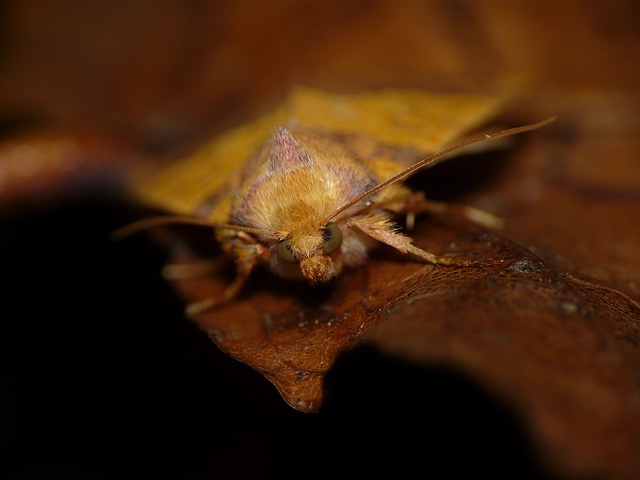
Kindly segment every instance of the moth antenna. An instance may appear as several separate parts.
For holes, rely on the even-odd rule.
[[[427,166],[433,166],[443,160],[445,156],[451,153],[467,146],[498,138],[517,134],[537,129],[542,127],[556,120],[556,117],[552,117],[543,121],[518,127],[511,128],[469,139],[447,148],[437,153],[431,155],[416,163],[358,196],[358,197],[339,208],[329,216],[324,219],[323,224],[328,223],[349,208],[391,184],[404,179],[421,169]]]
[[[166,215],[164,216],[152,217],[136,221],[114,231],[110,236],[112,240],[117,241],[134,234],[145,230],[159,226],[173,224],[183,224],[204,226],[215,229],[225,229],[236,230],[258,235],[278,237],[276,233],[253,228],[235,225],[213,223],[201,218],[195,217],[176,215]]]

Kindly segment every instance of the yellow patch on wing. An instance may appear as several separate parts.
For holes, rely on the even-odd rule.
[[[483,123],[500,109],[504,99],[495,96],[460,94],[443,95],[415,90],[389,89],[353,95],[334,94],[311,88],[297,87],[292,90],[284,102],[262,118],[226,132],[203,146],[192,155],[149,174],[139,175],[130,180],[129,189],[134,197],[142,203],[176,214],[198,215],[219,223],[227,222],[234,193],[241,188],[240,172],[249,160],[278,126],[292,121],[297,122],[310,131],[333,138],[349,138],[348,149],[364,161],[382,181],[407,166],[387,155],[379,155],[375,152],[381,147],[410,149],[426,154],[440,150],[468,131]]]

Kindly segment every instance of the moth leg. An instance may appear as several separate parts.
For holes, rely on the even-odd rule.
[[[486,227],[496,229],[500,229],[504,227],[504,221],[498,217],[490,213],[483,210],[468,206],[451,204],[447,203],[434,201],[426,199],[422,192],[415,192],[407,198],[404,210],[407,215],[407,228],[410,230],[413,226],[415,214],[420,213],[450,214],[463,217],[473,222]]]
[[[190,303],[185,310],[187,316],[193,316],[211,309],[219,305],[227,302],[235,298],[246,282],[250,274],[257,264],[259,258],[267,253],[268,249],[257,243],[247,234],[241,232],[225,245],[225,249],[235,257],[236,271],[236,278],[227,288],[222,299],[210,297],[197,302]]]
[[[237,273],[235,280],[225,290],[223,298],[215,298],[211,297],[195,302],[188,304],[185,309],[186,316],[192,317],[229,301],[236,297],[239,292],[246,282],[251,272],[257,263],[257,256],[243,256],[241,260],[236,259]]]
[[[199,314],[209,310],[222,303],[221,301],[217,301],[210,297],[209,298],[196,302],[189,303],[185,308],[185,315],[188,317],[193,317]]]
[[[385,217],[377,215],[350,219],[350,224],[376,240],[393,247],[403,253],[409,253],[414,255],[433,264],[463,266],[475,265],[475,262],[446,257],[441,257],[421,249],[412,244],[412,238],[397,231],[397,226]]]
[[[162,269],[162,275],[165,280],[171,281],[185,279],[201,278],[209,275],[216,270],[220,262],[216,259],[203,259],[205,260],[195,261],[187,263],[172,263],[165,265]]]
[[[261,253],[261,245],[254,244],[237,249],[235,253],[236,257],[236,277],[229,287],[226,290],[224,296],[227,301],[233,298],[237,295],[248,279],[250,274],[257,264],[259,258]]]
[[[229,285],[225,291],[222,299],[218,298],[209,297],[200,301],[191,303],[186,306],[185,311],[186,315],[191,317],[204,312],[229,301],[236,297],[239,292],[246,282],[250,274],[257,262],[257,257],[252,257],[244,263],[238,263],[237,275],[233,282]]]

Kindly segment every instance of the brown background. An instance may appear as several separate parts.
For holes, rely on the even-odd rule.
[[[4,2],[2,8],[2,74],[0,78],[0,121],[5,139],[39,126],[93,126],[124,136],[148,154],[180,151],[275,104],[292,84],[301,83],[348,92],[380,86],[408,86],[447,91],[500,91],[518,85],[522,94],[501,120],[510,124],[557,115],[560,119],[546,132],[480,177],[446,169],[428,185],[437,197],[498,209],[507,220],[506,237],[528,246],[560,272],[567,272],[619,291],[637,302],[640,297],[640,96],[640,9],[635,1],[470,1],[278,2],[240,1]],[[332,395],[320,415],[294,413],[259,375],[216,351],[197,327],[181,320],[181,303],[156,275],[165,253],[140,238],[116,251],[103,238],[130,215],[117,202],[89,196],[54,208],[48,201],[32,204],[29,213],[4,213],[1,260],[11,285],[6,293],[6,392],[3,396],[3,422],[14,478],[110,478],[175,470],[183,478],[201,478],[216,474],[302,476],[374,471],[475,474],[509,477],[541,476],[539,450],[556,473],[624,478],[637,472],[638,433],[600,430],[601,444],[577,441],[582,429],[569,434],[552,422],[536,432],[560,432],[566,450],[545,450],[523,422],[517,405],[504,405],[506,396],[487,392],[468,371],[451,371],[450,365],[413,366],[366,348],[343,358],[330,383]],[[638,366],[626,364],[629,382],[638,379]],[[629,397],[630,412],[638,413],[637,391]],[[544,332],[531,333],[542,341]]]

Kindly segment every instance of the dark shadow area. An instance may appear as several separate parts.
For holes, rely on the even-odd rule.
[[[525,435],[515,415],[504,405],[477,386],[473,380],[458,372],[444,368],[424,368],[384,355],[372,347],[363,346],[343,355],[327,378],[328,399],[319,415],[313,419],[313,437],[308,439],[310,451],[325,451],[328,462],[319,467],[318,478],[330,476],[331,471],[339,471],[346,476],[388,475],[392,478],[409,478],[417,476],[436,478],[471,478],[475,477],[533,479],[548,478],[536,463]]]
[[[143,235],[116,245],[108,241],[108,233],[127,221],[121,207],[93,201],[4,220],[0,232],[0,260],[6,282],[3,292],[2,379],[2,426],[5,479],[69,479],[154,478],[302,478],[393,473],[399,478],[445,472],[447,478],[484,474],[496,478],[541,478],[527,451],[526,443],[512,416],[468,380],[445,370],[420,368],[383,357],[372,350],[360,349],[343,357],[329,380],[329,399],[319,415],[301,414],[286,406],[272,386],[256,372],[222,354],[198,328],[182,316],[183,307],[158,273],[166,255]]]
[[[439,201],[464,203],[465,199],[470,198],[479,193],[492,191],[492,186],[507,170],[510,159],[511,149],[499,149],[473,154],[468,154],[454,157],[434,166],[420,171],[408,179],[405,183],[415,191],[424,191],[428,199]]]

